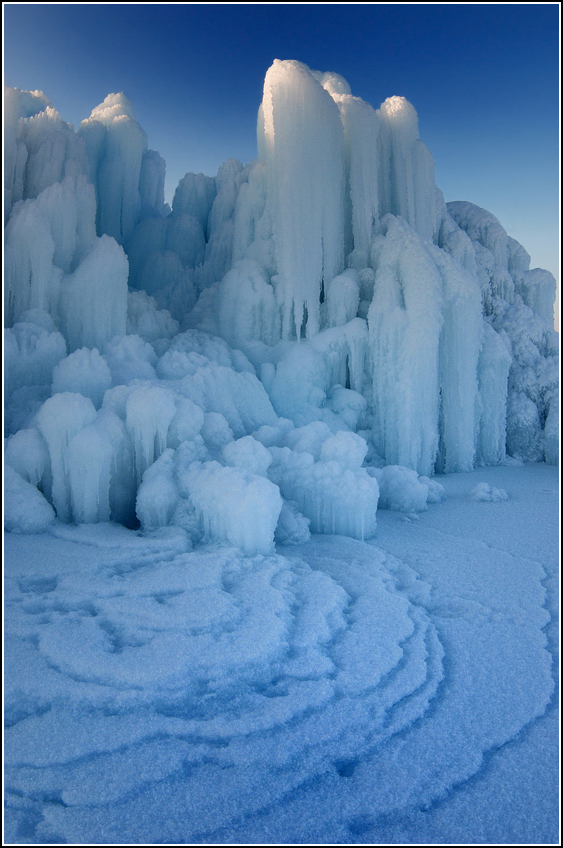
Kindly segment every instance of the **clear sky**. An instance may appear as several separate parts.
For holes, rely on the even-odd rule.
[[[41,89],[51,99],[63,119],[77,126],[108,93],[122,91],[133,101],[138,121],[147,133],[150,147],[159,151],[167,163],[166,197],[171,201],[177,183],[187,170],[215,175],[219,165],[230,156],[246,163],[256,156],[255,124],[264,76],[273,59],[297,59],[318,70],[340,72],[349,82],[353,93],[377,107],[387,96],[404,95],[418,111],[420,135],[435,158],[437,183],[448,200],[468,200],[491,211],[532,256],[532,267],[547,267],[559,280],[559,3],[509,4],[300,4],[62,4],[4,3],[4,83],[23,89]]]

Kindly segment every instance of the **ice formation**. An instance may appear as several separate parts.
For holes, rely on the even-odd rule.
[[[419,137],[416,111],[403,97],[389,97],[377,111],[354,95],[340,75],[313,71],[298,61],[275,61],[266,75],[257,126],[258,158],[247,166],[229,159],[214,178],[188,172],[177,187],[171,210],[164,202],[164,162],[148,143],[124,94],[110,94],[74,132],[42,93],[5,89],[5,310],[7,486],[17,501],[29,486],[38,489],[37,522],[7,518],[9,528],[31,533],[52,521],[51,505],[62,522],[118,521],[147,533],[175,524],[193,543],[213,541],[236,546],[249,554],[269,554],[274,544],[306,541],[310,531],[368,538],[376,533],[376,507],[416,512],[442,497],[433,473],[467,471],[506,459],[558,462],[558,338],[552,327],[555,281],[548,272],[529,268],[530,257],[490,213],[464,201],[446,204],[435,184],[433,159]]]

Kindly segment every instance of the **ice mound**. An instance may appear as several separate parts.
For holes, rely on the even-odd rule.
[[[152,345],[137,335],[124,335],[115,337],[104,346],[104,354],[112,376],[113,387],[127,385],[136,380],[150,380],[156,376],[155,368],[157,357]]]
[[[281,510],[275,532],[275,542],[281,544],[299,544],[309,541],[310,537],[310,520],[301,514],[296,507],[291,501],[284,501]]]
[[[101,406],[106,392],[112,385],[111,373],[107,363],[100,354],[97,348],[89,349],[85,347],[74,352],[60,362],[53,370],[52,394],[67,392],[77,392],[91,399],[97,409]]]
[[[48,492],[50,487],[50,457],[46,442],[36,427],[28,429],[21,429],[6,441],[4,455],[5,463],[19,473],[22,478],[33,485]]]
[[[152,342],[162,339],[174,338],[179,330],[179,324],[171,316],[169,310],[158,310],[155,299],[147,295],[145,291],[130,291],[128,297],[127,330],[127,334],[139,336],[147,342]]]
[[[263,477],[238,467],[225,467],[214,461],[199,466],[196,462],[191,466],[187,483],[189,495],[204,530],[204,539],[211,541],[218,541],[237,546],[248,554],[272,553],[274,534],[282,504],[279,488]]]
[[[299,441],[295,450],[285,447],[270,447],[273,462],[269,469],[269,476],[279,487],[284,499],[294,502],[301,513],[309,518],[312,532],[345,535],[359,539],[370,538],[375,532],[379,488],[376,480],[363,468],[359,467],[358,457],[367,447],[362,438],[349,433],[339,434],[334,437],[328,436],[320,448],[321,452],[328,440],[329,445],[325,452],[326,460],[317,460],[307,449],[299,449]]]
[[[18,474],[10,465],[6,465],[4,471],[4,526],[6,531],[15,533],[28,534],[44,533],[55,520],[55,513],[52,507],[38,489]]]
[[[500,502],[508,500],[509,496],[505,490],[493,487],[483,481],[471,490],[468,497],[472,500],[482,502]]]
[[[266,477],[268,469],[272,461],[272,457],[269,451],[258,441],[251,436],[247,436],[238,440],[232,441],[224,446],[222,453],[226,464],[235,467],[245,468],[252,473],[256,475]]]
[[[67,354],[67,347],[64,339],[52,324],[52,329],[37,323],[43,313],[39,315],[28,316],[36,319],[32,322],[22,321],[5,330],[4,345],[5,380],[5,396],[7,403],[13,393],[26,387],[50,385],[54,368]]]
[[[430,488],[428,484],[433,482],[424,477],[419,477],[413,470],[400,466],[389,465],[383,468],[371,470],[378,482],[380,491],[379,506],[383,509],[397,510],[403,512],[419,512],[427,509],[427,503],[430,498]],[[434,482],[432,498],[436,501],[436,496],[439,491],[440,484]]]
[[[135,510],[144,531],[153,531],[170,524],[172,520],[179,502],[179,494],[173,476],[174,450],[167,449],[143,472],[141,484],[137,491]]]

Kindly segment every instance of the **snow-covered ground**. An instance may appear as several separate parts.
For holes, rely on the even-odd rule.
[[[47,534],[5,536],[5,718],[6,843],[558,843],[557,667],[558,471],[553,465],[515,464],[440,477],[448,498],[417,514],[378,509],[376,536],[368,543],[340,536],[313,536],[306,544],[277,546],[274,554],[243,557],[236,548],[214,545],[188,550],[185,531],[174,525],[143,535],[113,524],[71,525],[57,522]]]

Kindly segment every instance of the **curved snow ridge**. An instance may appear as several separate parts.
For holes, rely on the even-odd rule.
[[[408,721],[402,731],[363,750],[360,756],[335,762],[335,774],[320,775],[318,781],[285,799],[282,811],[275,803],[259,817],[249,817],[236,827],[205,834],[208,841],[223,841],[227,832],[234,843],[243,833],[249,841],[285,839],[291,841],[362,843],[400,842],[402,832],[416,834],[410,821],[425,825],[422,813],[452,797],[462,785],[484,778],[499,750],[515,743],[544,715],[553,699],[552,660],[546,648],[546,614],[543,570],[535,563],[492,548],[482,543],[443,534],[442,550],[430,541],[435,529],[413,526],[414,539],[407,537],[399,524],[397,536],[383,532],[393,527],[392,521],[380,528],[378,544],[404,557],[400,560],[388,554],[385,561],[398,586],[431,614],[444,649],[443,670],[445,675],[432,702],[419,720]],[[478,586],[483,604],[470,601]],[[323,810],[322,822],[315,819],[314,809]]]
[[[6,790],[22,819],[33,818],[35,840],[60,837],[72,842],[235,842],[238,827],[252,841],[288,841],[282,821],[301,822],[300,841],[356,841],[397,816],[434,805],[487,767],[491,752],[514,740],[545,708],[552,694],[551,658],[546,650],[543,570],[485,544],[443,534],[437,547],[430,529],[416,523],[408,531],[391,517],[380,529],[380,547],[343,537],[320,536],[272,555],[241,558],[236,549],[208,548],[159,561],[154,558],[154,540],[117,528],[113,549],[96,528],[64,528],[64,535],[87,539],[64,556],[63,540],[53,539],[62,553],[40,577],[24,571],[22,555],[7,583],[12,631],[6,653],[21,671],[5,699],[14,720],[6,735]],[[127,550],[128,566],[119,558]]]
[[[378,545],[405,558],[401,563],[390,556],[387,564],[400,575],[408,568],[433,587],[429,598],[416,597],[433,618],[445,652],[444,664],[445,678],[441,692],[421,724],[413,724],[406,732],[373,753],[366,763],[361,783],[371,780],[370,773],[376,773],[386,791],[370,794],[370,822],[376,827],[380,797],[382,817],[394,811],[426,807],[446,797],[454,788],[483,770],[490,753],[513,741],[530,724],[543,716],[553,696],[552,660],[544,631],[551,618],[545,606],[544,571],[539,563],[513,555],[484,543],[414,524],[409,540],[403,534],[393,535],[391,524],[380,530]],[[415,764],[421,780],[404,781],[403,771]],[[438,531],[442,540],[441,551],[431,537]],[[366,812],[359,803],[355,813]]]
[[[18,635],[26,639],[36,670],[6,695],[12,714],[19,718],[8,731],[6,758],[9,791],[37,796],[39,786],[62,803],[48,807],[48,817],[63,815],[66,838],[78,824],[73,811],[119,803],[135,806],[148,793],[171,792],[179,782],[199,823],[212,828],[226,825],[231,794],[238,794],[244,815],[252,815],[266,804],[264,784],[270,800],[337,768],[346,773],[366,748],[376,746],[424,715],[442,677],[442,649],[425,611],[398,592],[377,548],[336,537],[291,549],[291,558],[279,555],[242,558],[233,548],[181,554],[174,559],[127,570],[109,567],[107,552],[102,565],[93,569],[88,554],[71,569],[64,563],[49,585],[32,584],[40,605],[25,606],[31,583],[11,583],[11,604],[20,605]],[[216,768],[230,779],[221,787],[210,819],[209,796],[196,789]],[[66,535],[85,536],[87,548],[95,550],[96,533],[67,531]],[[342,547],[337,559],[329,553],[335,542]],[[149,829],[136,834],[143,841],[154,836]],[[136,536],[142,559],[146,541]],[[153,777],[147,764],[155,759]]]

